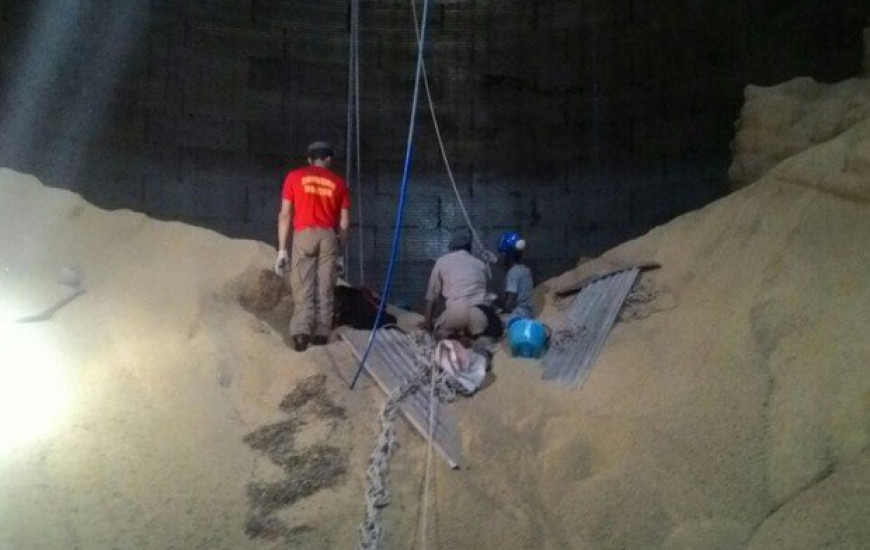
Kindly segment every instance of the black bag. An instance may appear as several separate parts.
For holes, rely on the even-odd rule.
[[[476,337],[485,336],[491,337],[497,339],[501,338],[504,333],[504,327],[500,318],[494,308],[485,304],[479,304],[476,307],[483,311],[487,318],[487,326],[482,334],[475,335]]]
[[[378,295],[368,288],[360,288],[340,285],[335,288],[334,326],[349,326],[356,329],[369,330],[373,327],[377,314],[380,299]],[[395,324],[398,319],[384,310],[377,328],[389,324]]]

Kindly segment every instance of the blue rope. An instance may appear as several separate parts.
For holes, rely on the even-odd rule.
[[[416,115],[423,60],[423,54],[427,23],[429,0],[424,0],[421,26],[422,28],[418,46],[417,63],[413,96],[402,179],[395,221],[395,227],[391,251],[378,310],[366,348],[350,386],[353,390],[364,367],[377,335],[377,330],[387,303],[394,269],[398,255],[401,232],[401,225],[406,194],[412,154]]]

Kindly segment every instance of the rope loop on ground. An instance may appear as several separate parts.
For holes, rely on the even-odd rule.
[[[390,460],[399,445],[396,433],[395,421],[400,410],[400,405],[405,398],[415,392],[428,388],[430,395],[434,395],[440,403],[448,403],[456,399],[456,391],[450,383],[446,374],[434,361],[434,340],[426,333],[422,331],[413,335],[413,342],[404,345],[411,351],[414,358],[414,374],[407,380],[389,394],[378,415],[379,431],[374,449],[370,455],[366,474],[365,505],[365,517],[360,526],[360,537],[359,550],[370,550],[379,548],[384,532],[380,519],[380,510],[390,503],[390,493],[386,483]],[[429,454],[433,443],[434,413],[430,411],[429,422]],[[427,506],[427,502],[423,501],[423,506]]]

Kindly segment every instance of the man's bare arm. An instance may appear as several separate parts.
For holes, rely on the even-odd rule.
[[[349,209],[342,209],[340,213],[339,231],[338,235],[340,247],[343,252],[347,244],[347,239],[349,227]]]
[[[433,268],[427,288],[426,297],[426,303],[424,320],[421,326],[428,331],[432,331],[434,324],[433,314],[435,302],[441,294],[442,284],[440,272],[436,261],[436,266]]]
[[[286,250],[287,241],[292,219],[292,205],[289,200],[282,199],[281,208],[278,218],[278,251],[280,252]]]

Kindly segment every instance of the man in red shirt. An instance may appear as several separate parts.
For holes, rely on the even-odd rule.
[[[345,242],[349,225],[349,193],[344,180],[329,169],[334,159],[334,151],[327,142],[314,142],[308,146],[308,160],[309,166],[291,171],[286,176],[283,187],[281,208],[278,219],[278,255],[274,270],[283,277],[289,267],[294,306],[290,327],[294,349],[304,351],[310,345],[326,345],[332,326],[336,263]],[[286,245],[292,221],[292,254],[289,260]]]

